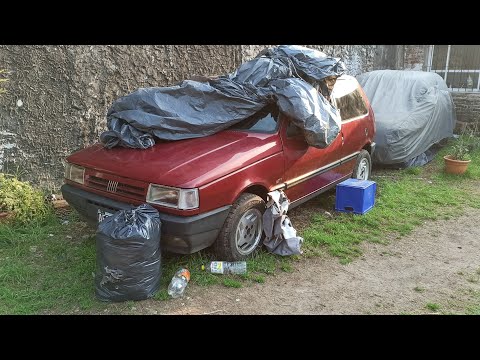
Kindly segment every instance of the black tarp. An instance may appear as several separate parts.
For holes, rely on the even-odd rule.
[[[207,136],[223,130],[253,115],[270,103],[276,103],[279,110],[293,117],[296,125],[304,130],[307,142],[312,146],[323,148],[329,145],[340,131],[341,122],[337,111],[316,88],[320,88],[321,79],[331,75],[340,76],[346,71],[341,59],[329,57],[317,50],[299,46],[279,46],[264,51],[255,58],[243,64],[233,73],[213,78],[204,78],[185,80],[175,86],[143,88],[116,100],[107,113],[107,123],[108,131],[102,133],[100,138],[105,147],[122,146],[136,148],[147,148],[153,146],[156,138],[164,140],[179,140]]]
[[[456,121],[456,115],[452,97],[444,80],[437,73],[418,71],[390,70],[379,70],[360,74],[357,78],[364,89],[369,99],[375,116],[376,130],[375,141],[376,147],[372,157],[373,163],[384,166],[408,167],[424,165],[432,159],[436,148],[432,146],[438,143],[443,139],[452,137]]]

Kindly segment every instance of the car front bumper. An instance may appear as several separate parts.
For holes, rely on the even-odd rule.
[[[161,236],[160,240],[162,249],[173,253],[188,254],[193,253],[210,246],[214,243],[223,225],[231,207],[232,206],[228,205],[202,214],[187,217],[177,216],[160,212],[159,213],[161,221]],[[98,210],[106,211],[112,213],[121,210],[133,209],[133,205],[112,200],[83,190],[67,184],[65,184],[61,187],[61,191],[65,200],[86,219],[89,224],[96,227],[98,222],[97,217]]]

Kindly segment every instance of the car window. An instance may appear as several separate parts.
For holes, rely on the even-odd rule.
[[[333,96],[335,105],[339,111],[343,122],[350,120],[356,117],[362,116],[368,114],[368,109],[362,96],[362,90],[358,82],[354,77],[347,75],[343,75],[338,78],[333,90],[332,95]]]
[[[267,133],[271,133],[275,132],[278,128],[278,117],[279,113],[277,107],[274,105],[268,105],[255,114],[240,122],[230,127],[229,129],[234,130],[239,130],[255,132]]]
[[[335,99],[336,107],[340,110],[340,114],[342,121],[346,121],[356,117],[364,115],[368,113],[368,110],[358,87],[353,90],[353,91]]]

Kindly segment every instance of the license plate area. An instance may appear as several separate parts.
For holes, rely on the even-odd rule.
[[[102,222],[105,219],[113,215],[113,214],[104,210],[100,209],[98,209],[97,212],[97,217],[98,223]]]

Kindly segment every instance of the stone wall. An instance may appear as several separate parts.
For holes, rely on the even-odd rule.
[[[0,69],[4,68],[11,72],[5,87],[8,92],[0,97],[0,171],[19,174],[21,178],[55,192],[62,185],[65,156],[98,140],[99,134],[106,129],[106,112],[114,100],[141,87],[170,85],[193,75],[207,75],[227,73],[235,69],[240,60],[240,46],[180,45],[164,45],[160,46],[0,46]]]
[[[428,45],[404,45],[404,64],[403,68],[406,70],[426,70],[426,58],[425,58]]]
[[[480,93],[470,93],[452,92],[453,98],[455,104],[457,119],[456,133],[460,133],[464,128],[474,129],[476,128],[478,134],[480,135]]]
[[[376,45],[304,45],[321,51],[329,56],[342,58],[347,68],[347,74],[355,76],[361,73],[373,70],[374,66],[376,47]],[[270,46],[275,46],[273,45],[242,45],[242,62],[253,58],[263,49]]]

